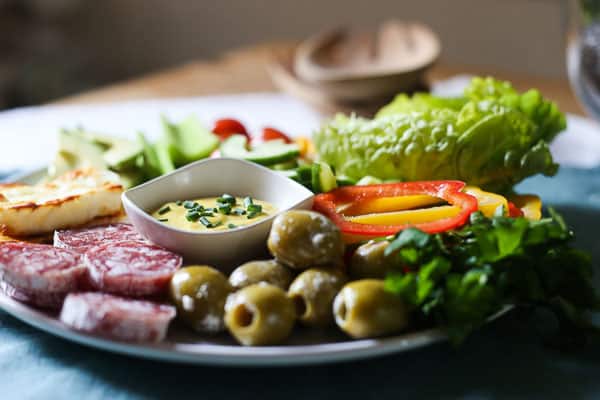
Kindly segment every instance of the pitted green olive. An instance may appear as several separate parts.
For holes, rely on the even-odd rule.
[[[296,313],[300,322],[308,326],[326,326],[334,323],[332,310],[333,300],[336,295],[347,281],[346,277],[341,272],[331,269],[315,269],[317,268],[304,271],[293,281],[288,291],[288,295],[293,301],[296,308]]]
[[[275,260],[261,260],[259,261],[251,261],[241,265],[230,274],[229,281],[232,286],[236,289],[240,289],[247,286],[260,282],[264,282],[272,284],[286,291],[293,278],[291,271],[286,267],[280,264]]]
[[[223,315],[226,298],[232,290],[231,286],[224,275],[216,269],[206,266],[190,266],[178,270],[173,276],[170,283],[170,297],[177,308],[177,316],[196,331],[207,333],[216,333],[224,329]]]
[[[272,255],[280,262],[294,269],[306,269],[313,266],[332,265],[338,264],[341,260],[344,252],[344,246],[340,230],[331,220],[319,213],[301,210],[291,210],[281,214],[274,220],[268,240],[268,247]]]
[[[370,241],[358,247],[352,257],[349,269],[349,274],[352,279],[365,279],[369,278],[376,279],[383,279],[390,268],[389,260],[384,255],[385,250],[389,244],[389,242],[384,240],[385,241]]]
[[[384,280],[366,279],[348,283],[335,298],[333,309],[336,323],[344,332],[354,338],[365,338],[386,335],[400,331],[408,325],[408,313],[407,306],[400,297],[384,290]]]
[[[294,305],[283,290],[273,285],[265,283],[258,283],[244,288],[230,295],[227,300],[225,307],[225,323],[230,333],[242,344],[248,346],[279,344],[289,336],[293,328],[295,320],[295,314]]]

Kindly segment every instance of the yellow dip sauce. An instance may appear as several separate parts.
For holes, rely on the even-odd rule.
[[[255,223],[275,213],[277,209],[271,204],[267,202],[246,197],[246,198],[235,197],[224,194],[220,197],[203,198],[191,200],[171,202],[164,204],[151,214],[154,218],[172,227],[184,230],[205,232],[229,230]]]

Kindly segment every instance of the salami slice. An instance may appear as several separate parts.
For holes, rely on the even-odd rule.
[[[60,309],[66,295],[66,293],[60,292],[52,293],[54,292],[34,291],[27,291],[16,288],[4,281],[0,281],[0,291],[9,297],[20,302],[29,304],[41,308],[56,310]]]
[[[105,292],[119,294],[132,297],[139,296],[152,296],[164,293],[174,272],[179,269],[182,263],[181,257],[160,247],[135,241],[122,241],[98,246],[90,248],[84,255],[84,262],[88,270],[90,284],[94,289]]]
[[[136,231],[132,225],[121,223],[80,229],[58,230],[54,232],[54,246],[56,247],[69,249],[83,254],[90,248],[98,245],[105,244],[109,242],[126,241],[136,241],[145,242],[145,239]]]
[[[158,342],[165,338],[169,324],[176,314],[175,308],[168,305],[163,305],[147,301],[129,299],[107,294],[92,292],[80,293],[69,294],[65,300],[60,315],[60,320],[67,325],[78,330],[120,340],[141,342],[145,341]]]
[[[7,242],[0,244],[0,270],[4,281],[14,288],[33,295],[54,294],[66,295],[66,293],[77,290],[79,283],[85,272],[85,268],[82,264],[80,254],[64,249],[56,248],[50,245],[19,242]]]

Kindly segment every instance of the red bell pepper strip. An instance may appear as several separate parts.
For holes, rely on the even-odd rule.
[[[412,226],[428,233],[435,233],[447,231],[462,226],[467,222],[470,215],[478,209],[478,201],[474,196],[461,192],[466,183],[459,181],[447,181],[433,181],[409,182],[359,186],[344,186],[323,194],[316,195],[313,204],[313,209],[329,217],[340,229],[346,235],[352,235],[366,237],[378,237],[392,235],[402,230]],[[455,216],[418,224],[388,225],[363,224],[349,221],[342,214],[337,211],[338,206],[346,204],[359,202],[382,197],[394,197],[408,195],[419,195],[421,194],[429,195],[443,199],[451,205],[459,207],[461,211]]]
[[[519,217],[523,217],[524,215],[523,211],[519,208],[512,202],[509,201],[508,204],[508,213],[509,217],[515,218]]]
[[[220,119],[216,121],[214,126],[212,132],[216,134],[219,138],[222,141],[235,134],[239,134],[243,135],[247,137],[249,142],[251,140],[250,136],[244,125],[239,122],[240,121],[233,119],[227,118],[225,119]]]
[[[293,142],[291,138],[282,132],[274,128],[270,127],[264,127],[262,133],[262,140],[264,141],[268,141],[277,139],[281,139],[286,143],[291,143]]]

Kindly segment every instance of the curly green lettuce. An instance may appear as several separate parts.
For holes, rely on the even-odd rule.
[[[544,99],[536,89],[520,94],[509,83],[487,78],[474,78],[460,98],[443,98],[425,94],[417,94],[411,97],[402,94],[378,112],[373,120],[352,116],[338,115],[315,134],[314,138],[321,160],[335,167],[336,172],[357,180],[368,175],[384,180],[406,180],[458,179],[490,190],[507,191],[526,177],[540,173],[550,176],[556,173],[558,165],[554,163],[548,144],[566,125],[565,118],[554,103]]]

